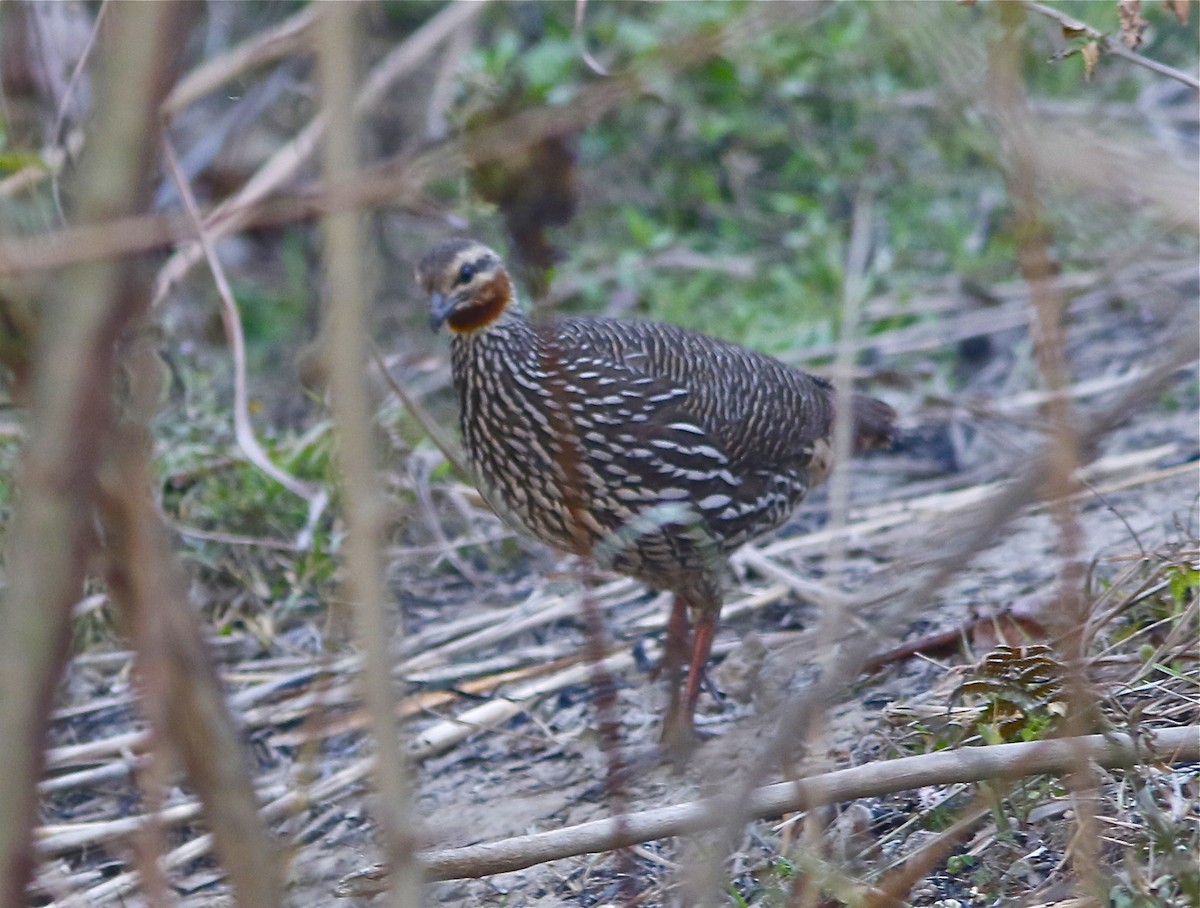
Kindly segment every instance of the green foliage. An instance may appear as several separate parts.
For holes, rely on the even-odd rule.
[[[33,151],[11,148],[8,139],[8,130],[4,115],[0,112],[0,178],[8,176],[27,167],[45,167],[40,155]]]
[[[797,866],[785,856],[777,856],[766,865],[738,882],[731,882],[727,888],[731,905],[762,908],[782,907],[790,903],[791,884],[799,872]]]
[[[1175,613],[1180,612],[1200,591],[1200,566],[1180,561],[1169,565],[1166,570],[1166,576],[1170,599],[1170,603]]]
[[[18,439],[12,438],[0,439],[0,543],[4,539],[6,528],[9,526],[12,512],[14,492],[14,476],[20,451],[20,446]]]
[[[224,608],[215,617],[219,627],[263,609],[283,615],[316,607],[334,577],[337,540],[331,534],[327,521],[318,527],[314,544],[308,551],[282,551],[276,546],[293,541],[308,522],[308,504],[244,459],[235,445],[229,406],[207,372],[185,368],[180,378],[184,394],[161,414],[155,425],[159,443],[158,466],[164,512],[183,531],[184,557],[193,564],[195,578],[210,592],[230,590],[229,600],[242,604],[237,608]],[[268,427],[257,427],[260,441],[277,464],[299,478],[333,486],[332,435],[327,428],[299,437],[273,436]],[[212,540],[191,534],[190,530],[213,534]]]
[[[963,855],[955,855],[948,858],[945,865],[947,872],[953,875],[961,874],[972,869],[978,863],[978,859],[974,855],[965,854]]]
[[[244,278],[236,282],[233,289],[239,307],[249,360],[248,367],[253,371],[258,371],[273,363],[283,352],[296,346],[306,333],[306,319],[315,302],[313,284],[310,274],[312,254],[301,231],[293,229],[285,232],[279,251],[280,274],[269,283],[258,279]],[[215,300],[212,305],[215,312],[219,305]]]
[[[729,40],[724,52],[678,74],[663,69],[663,54],[722,28],[731,31],[761,8],[741,3],[588,3],[582,34],[573,29],[574,3],[497,4],[486,18],[486,32],[468,61],[456,115],[463,122],[487,110],[569,104],[601,79],[585,64],[581,43],[612,73],[635,73],[645,91],[578,136],[581,209],[574,223],[558,232],[556,242],[569,251],[555,279],[577,289],[567,308],[606,310],[615,295],[635,300],[638,313],[704,330],[778,354],[799,351],[833,337],[839,317],[849,230],[857,199],[866,192],[874,201],[877,246],[887,258],[872,273],[870,292],[901,289],[913,273],[948,273],[992,279],[1014,276],[1014,241],[1003,210],[992,212],[980,200],[1004,197],[997,145],[991,126],[950,94],[938,100],[943,76],[930,58],[940,50],[933,35],[981,55],[997,26],[991,9],[947,5],[894,9],[888,4],[832,4],[808,16],[780,17],[750,40]],[[1031,15],[1026,27],[1026,72],[1033,97],[1122,99],[1142,83],[1131,66],[1106,61],[1101,76],[1085,87],[1078,59],[1048,62],[1055,50],[1048,21]],[[1155,14],[1151,40],[1186,56],[1171,19]],[[1114,5],[1101,3],[1073,7],[1072,14],[1116,29]],[[1104,231],[1104,219],[1075,216],[1073,205],[1055,205],[1049,215]],[[674,249],[713,258],[714,267],[680,267],[669,264]],[[1071,254],[1092,255],[1099,246],[1082,242]],[[459,196],[463,186],[440,186],[442,192]],[[744,267],[718,268],[718,260]]]

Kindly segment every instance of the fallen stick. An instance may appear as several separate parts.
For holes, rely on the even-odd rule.
[[[764,786],[753,791],[744,808],[745,819],[759,819],[865,797],[877,796],[938,784],[966,783],[1001,777],[1014,777],[1073,771],[1082,755],[1103,767],[1127,765],[1150,759],[1174,763],[1200,760],[1200,725],[1157,730],[1135,741],[1127,734],[1100,735],[959,749],[866,764],[803,779]],[[427,881],[482,877],[521,869],[563,858],[606,851],[701,830],[713,814],[715,800],[700,800],[576,825],[492,842],[421,854]],[[377,865],[342,878],[334,892],[339,897],[367,896],[383,891],[386,869]]]

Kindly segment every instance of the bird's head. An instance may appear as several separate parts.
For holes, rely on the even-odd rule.
[[[513,301],[512,283],[500,257],[489,248],[475,241],[464,239],[451,239],[441,243],[424,256],[417,268],[417,281],[430,300],[430,326],[436,332],[445,323],[456,333],[468,333],[482,329],[496,320]]]

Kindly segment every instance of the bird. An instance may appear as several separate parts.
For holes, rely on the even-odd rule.
[[[463,449],[482,497],[506,523],[559,551],[592,558],[602,566],[673,595],[661,660],[671,690],[660,739],[670,746],[695,740],[694,716],[721,609],[729,555],[740,546],[782,525],[811,488],[823,482],[832,467],[836,393],[831,382],[788,366],[765,354],[679,326],[632,318],[588,317],[532,318],[524,312],[502,257],[471,238],[450,238],[434,246],[417,264],[416,281],[428,299],[431,330],[449,329],[452,379],[458,401]],[[891,445],[896,435],[897,413],[884,401],[858,393],[849,397],[855,450]]]

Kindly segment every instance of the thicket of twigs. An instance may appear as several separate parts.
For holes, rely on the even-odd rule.
[[[1046,4],[406,3],[375,5],[12,3],[0,5],[0,356],[7,397],[0,448],[4,549],[0,660],[0,904],[311,904],[387,893],[393,904],[619,905],[1200,904],[1199,546],[1198,530],[1197,6],[1185,2]],[[534,307],[656,316],[741,341],[890,399],[905,418],[901,447],[843,468],[784,531],[737,554],[702,726],[716,733],[683,768],[648,759],[661,703],[653,678],[665,607],[638,585],[556,557],[506,530],[456,472],[445,347],[426,332],[410,269],[431,240],[468,231],[506,250]],[[597,717],[596,685],[615,686],[607,717]]]

